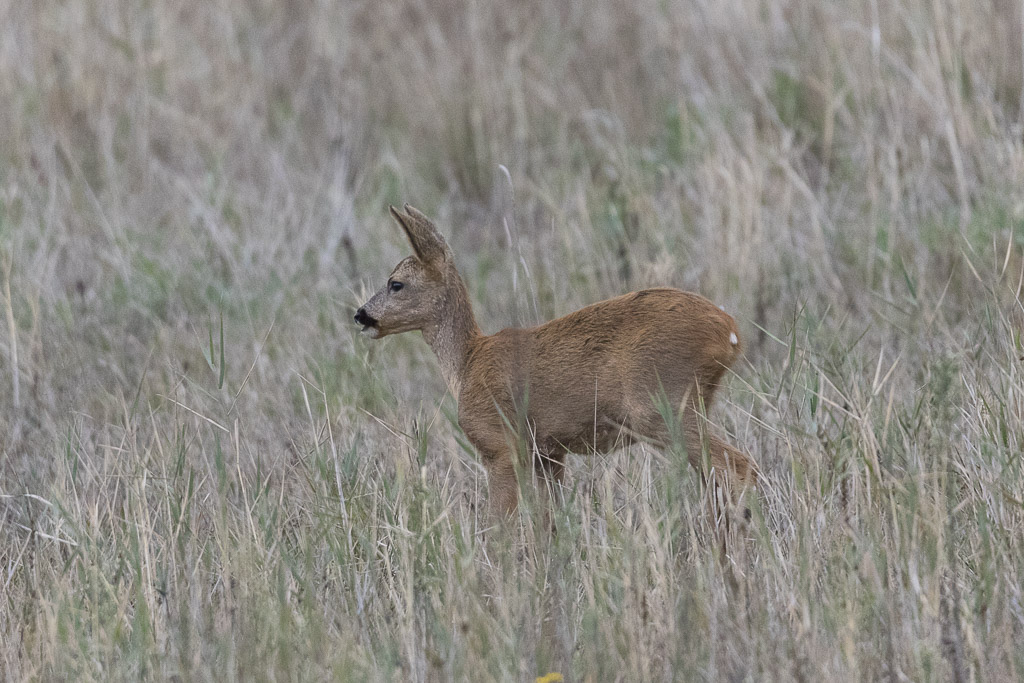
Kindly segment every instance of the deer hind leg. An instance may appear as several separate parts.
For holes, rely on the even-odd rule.
[[[749,456],[727,443],[708,429],[695,407],[687,405],[682,418],[683,435],[690,463],[715,489],[715,494],[724,494],[727,500],[722,503],[739,504],[747,490],[752,490],[757,486],[758,470],[756,464]]]
[[[758,466],[749,456],[732,446],[710,431],[703,413],[713,397],[716,386],[713,382],[706,382],[699,389],[696,385],[692,391],[701,395],[704,400],[697,399],[689,392],[679,399],[680,411],[671,419],[679,421],[672,424],[666,422],[666,417],[656,405],[635,400],[628,407],[628,419],[624,421],[623,435],[648,442],[663,450],[678,446],[679,439],[685,447],[688,461],[701,478],[701,483],[709,486],[716,517],[742,502],[747,491],[757,488]],[[742,506],[743,517],[749,517],[750,510]]]

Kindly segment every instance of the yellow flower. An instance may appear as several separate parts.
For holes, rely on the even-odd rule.
[[[563,683],[563,677],[560,673],[552,672],[545,675],[536,678],[536,683]]]

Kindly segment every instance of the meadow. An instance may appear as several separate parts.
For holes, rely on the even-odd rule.
[[[0,678],[5,680],[528,681],[555,671],[567,681],[730,680],[1024,680],[1024,307],[1024,8],[1011,0],[714,0],[548,2],[191,0],[0,1]],[[484,331],[538,323],[631,289],[667,284],[702,293],[736,316],[745,345],[710,419],[760,464],[764,483],[748,527],[730,529],[725,554],[699,484],[680,454],[634,445],[610,455],[573,455],[550,537],[530,503],[503,535],[486,530],[486,474],[455,422],[455,402],[418,333],[374,342],[359,334],[351,315],[410,249],[386,209],[408,201],[434,219],[451,243]]]

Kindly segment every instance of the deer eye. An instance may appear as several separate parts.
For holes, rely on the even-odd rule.
[[[389,291],[393,293],[400,291],[404,287],[404,283],[397,281],[391,281],[388,286]]]

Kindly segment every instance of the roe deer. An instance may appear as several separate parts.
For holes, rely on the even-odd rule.
[[[757,467],[749,457],[703,429],[699,409],[709,408],[721,376],[739,355],[740,345],[735,320],[702,296],[670,288],[645,289],[600,302],[534,328],[505,330],[485,336],[476,323],[466,287],[456,268],[450,248],[429,218],[407,204],[403,213],[390,206],[391,213],[405,232],[415,254],[397,264],[384,287],[355,312],[355,320],[372,339],[419,329],[437,357],[445,379],[458,403],[458,423],[480,455],[488,473],[491,514],[507,516],[516,510],[518,494],[515,462],[518,437],[530,437],[537,472],[551,481],[560,481],[566,452],[612,449],[622,434],[641,438],[663,448],[671,444],[670,429],[657,403],[660,396],[679,409],[682,438],[690,462],[702,475],[705,456],[716,479],[734,500],[757,481]]]

